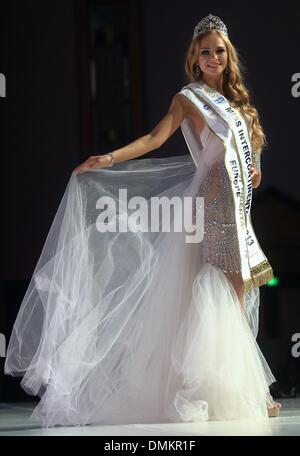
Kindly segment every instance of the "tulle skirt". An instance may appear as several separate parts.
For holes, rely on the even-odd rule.
[[[9,343],[4,373],[23,377],[21,385],[28,394],[40,396],[40,400],[30,418],[43,426],[169,422],[194,422],[207,420],[266,419],[269,387],[275,380],[256,342],[258,323],[259,289],[255,288],[245,296],[246,309],[243,313],[235,290],[222,270],[202,259],[203,242],[187,242],[187,230],[163,229],[163,224],[148,203],[155,197],[178,198],[171,212],[171,222],[182,220],[182,203],[195,196],[208,170],[196,168],[190,155],[168,158],[135,160],[77,175],[72,173],[16,319]],[[135,227],[136,196],[142,196],[146,203],[140,206],[140,214],[149,216],[145,227],[151,219],[158,229],[138,231]],[[110,206],[105,223],[100,210]],[[123,229],[130,218],[131,230]]]

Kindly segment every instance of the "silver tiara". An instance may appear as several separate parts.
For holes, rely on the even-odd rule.
[[[219,31],[223,33],[227,36],[228,36],[227,28],[226,26],[218,16],[215,16],[211,14],[209,14],[209,15],[201,19],[199,23],[196,26],[194,30],[193,39],[194,39],[201,34],[207,31],[208,30],[214,30]]]

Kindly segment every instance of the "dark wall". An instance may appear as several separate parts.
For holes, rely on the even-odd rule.
[[[74,6],[72,0],[32,0],[22,1],[12,0],[8,2],[1,2],[1,46],[0,71],[6,76],[7,89],[6,98],[0,99],[1,119],[1,151],[5,165],[2,171],[4,226],[4,253],[5,263],[2,278],[6,280],[28,277],[34,266],[72,168],[79,160],[79,148],[78,122],[79,114],[78,69],[76,34],[76,26],[74,18]]]

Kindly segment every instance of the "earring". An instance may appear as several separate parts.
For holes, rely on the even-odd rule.
[[[195,65],[195,71],[194,71],[197,78],[198,80],[200,76],[201,71],[200,68],[200,67],[199,65]]]
[[[228,75],[229,71],[228,65],[225,69],[224,73],[227,75]]]

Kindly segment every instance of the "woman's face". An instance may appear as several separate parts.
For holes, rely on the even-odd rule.
[[[198,62],[201,70],[204,74],[211,77],[214,76],[220,76],[226,68],[227,64],[228,58],[227,50],[224,42],[220,36],[217,33],[213,32],[203,37],[200,42]]]

